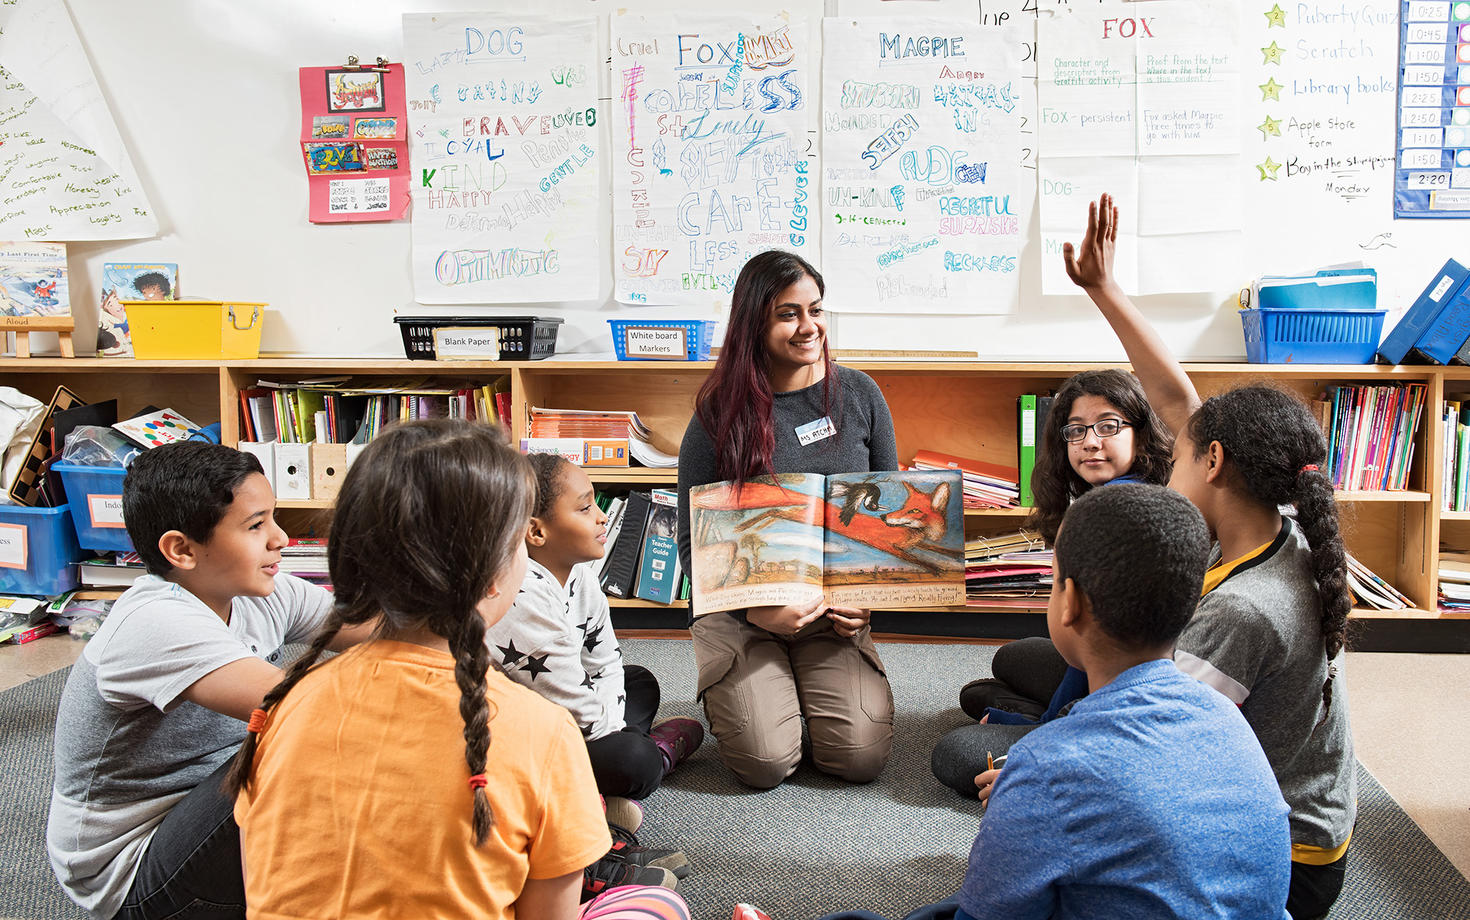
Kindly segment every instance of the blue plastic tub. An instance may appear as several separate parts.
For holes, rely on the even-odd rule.
[[[713,320],[609,320],[616,360],[708,360],[711,353],[713,335],[717,322]],[[633,338],[633,347],[629,347],[630,333]]]
[[[66,505],[53,508],[0,505],[0,593],[25,595],[54,596],[76,588],[79,584],[77,563],[82,557]]]
[[[134,550],[134,546],[126,531],[122,510],[122,487],[127,472],[125,468],[89,466],[59,462],[50,467],[61,475],[68,502],[71,507],[77,542],[83,548],[97,552]]]
[[[1260,308],[1240,311],[1247,357],[1249,363],[1368,364],[1373,362],[1387,310],[1280,308]]]

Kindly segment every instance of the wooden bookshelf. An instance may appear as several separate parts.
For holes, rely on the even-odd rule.
[[[699,389],[713,362],[625,362],[563,358],[536,362],[412,361],[399,358],[325,358],[269,354],[251,361],[146,361],[106,358],[0,358],[0,381],[44,401],[63,383],[88,402],[117,398],[124,416],[151,404],[170,407],[201,424],[220,421],[225,444],[239,441],[239,391],[265,379],[287,381],[347,375],[360,382],[418,378],[477,385],[508,374],[512,398],[512,437],[525,437],[530,407],[637,410],[661,450],[676,453]],[[1268,381],[1309,398],[1339,384],[1423,383],[1427,388],[1427,412],[1417,436],[1406,492],[1339,492],[1348,550],[1413,600],[1417,608],[1409,611],[1355,611],[1352,619],[1376,636],[1401,628],[1426,650],[1470,650],[1470,617],[1435,610],[1439,544],[1470,551],[1470,512],[1440,511],[1442,435],[1433,418],[1446,395],[1470,396],[1470,368],[1193,363],[1184,368],[1205,396],[1248,382]],[[1078,370],[1125,364],[1068,362],[989,362],[962,360],[889,360],[858,358],[843,362],[871,375],[885,395],[894,419],[900,461],[907,462],[922,448],[1013,466],[1016,461],[1016,397],[1052,389]],[[994,635],[989,624],[1022,619],[1035,634],[1044,630],[1041,602],[1033,608],[944,608],[925,613],[965,624],[954,629],[970,636]],[[674,487],[677,471],[634,467],[588,469],[597,487],[616,492],[642,486]],[[295,532],[324,532],[330,523],[331,502],[324,500],[280,501],[283,521]],[[1018,530],[1029,509],[968,509],[965,514],[967,536],[992,535]],[[650,603],[613,601],[620,610],[656,615]],[[687,605],[673,605],[670,616],[681,621]]]

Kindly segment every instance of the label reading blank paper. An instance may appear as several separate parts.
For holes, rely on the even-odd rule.
[[[435,329],[435,340],[436,356],[440,358],[480,358],[488,360],[500,360],[500,331],[498,327],[473,328],[469,327],[447,327]]]
[[[122,499],[121,495],[110,495],[94,494],[88,496],[88,509],[92,527],[118,529],[125,528]]]
[[[28,562],[28,539],[27,528],[22,524],[0,524],[0,568],[25,570]]]

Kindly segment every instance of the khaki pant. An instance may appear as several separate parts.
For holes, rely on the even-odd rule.
[[[893,695],[868,629],[851,639],[838,636],[825,618],[804,628],[794,639],[785,639],[748,624],[738,615],[719,613],[699,617],[692,626],[700,696],[723,762],[742,782],[757,788],[773,788],[796,770],[802,756],[802,719],[806,721],[813,762],[818,769],[852,782],[871,782],[882,770],[892,750]]]

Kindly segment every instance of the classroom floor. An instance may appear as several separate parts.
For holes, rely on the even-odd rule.
[[[1470,878],[1470,785],[1464,781],[1464,765],[1470,762],[1470,655],[1443,654],[1350,653],[1346,667],[1357,756],[1408,814],[1463,874]],[[60,634],[20,646],[0,645],[0,691],[72,664],[83,644]]]

